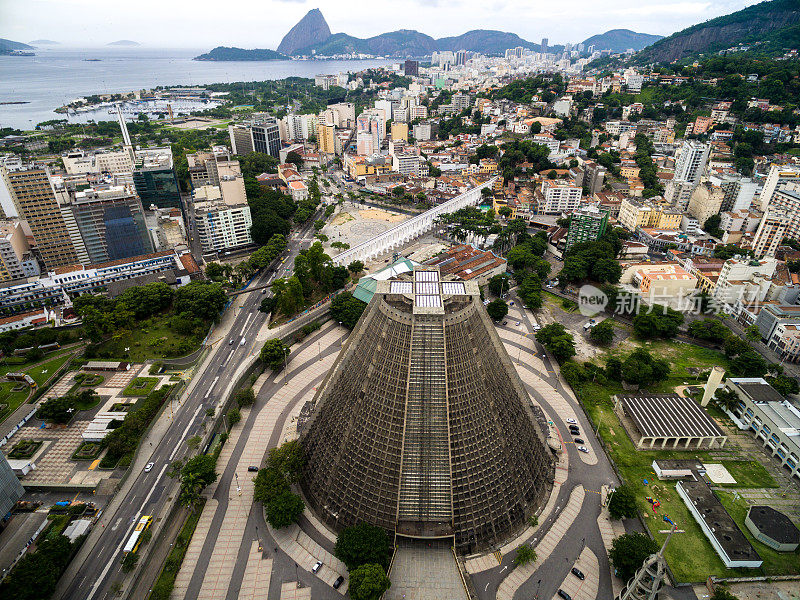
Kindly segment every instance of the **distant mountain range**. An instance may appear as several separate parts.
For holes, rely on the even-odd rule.
[[[660,40],[638,53],[634,59],[637,63],[666,62],[692,58],[700,54],[715,52],[741,44],[753,45],[753,49],[769,53],[781,53],[786,49],[800,47],[800,0],[771,0],[753,5],[739,11],[692,26]]]
[[[488,54],[499,54],[510,48],[519,47],[540,51],[541,45],[524,39],[513,33],[491,30],[473,30],[461,35],[436,39],[419,31],[402,29],[363,39],[343,33],[332,33],[320,9],[312,9],[284,36],[276,52],[288,56],[299,56],[349,54],[356,53],[400,57],[426,56],[436,51],[452,51],[465,50]],[[638,50],[660,37],[623,30],[615,30],[599,36],[593,36],[598,39],[597,50],[621,48]],[[201,60],[273,60],[281,57],[268,55],[268,51],[260,49],[252,50],[219,47],[197,58]],[[563,45],[548,46],[548,52],[563,52]]]
[[[594,46],[596,51],[609,50],[614,53],[621,53],[631,49],[638,51],[654,43],[663,38],[663,36],[643,33],[639,33],[626,29],[614,29],[599,35],[595,35],[583,41],[584,48],[588,49],[590,46]]]
[[[27,44],[6,39],[0,37],[0,55],[10,55],[18,51],[27,51],[34,50],[33,46]]]
[[[38,39],[30,42],[31,45],[35,46],[56,45],[60,45],[60,42],[50,40],[46,39]]]
[[[135,41],[129,40],[119,40],[107,44],[107,46],[114,46],[135,47],[142,45]]]

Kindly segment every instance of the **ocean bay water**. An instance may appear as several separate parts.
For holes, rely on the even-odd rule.
[[[11,127],[27,130],[44,121],[59,118],[65,118],[79,123],[83,118],[54,113],[54,109],[82,96],[93,94],[126,92],[158,86],[181,85],[200,85],[225,82],[274,80],[294,76],[313,78],[317,74],[332,74],[388,64],[386,60],[330,61],[271,61],[257,62],[247,61],[225,62],[195,61],[191,59],[206,50],[176,49],[113,48],[75,49],[60,48],[56,49],[37,49],[34,57],[0,56],[0,102],[26,102],[22,104],[0,104],[0,127]],[[113,120],[114,116],[102,111],[95,119]]]

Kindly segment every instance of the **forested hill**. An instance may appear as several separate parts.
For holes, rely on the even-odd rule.
[[[746,8],[742,10],[689,27],[657,42],[638,53],[633,60],[638,63],[670,62],[694,57],[700,54],[721,51],[741,44],[752,45],[753,50],[760,50],[766,53],[779,53],[788,48],[797,48],[800,37],[800,0],[769,0]]]

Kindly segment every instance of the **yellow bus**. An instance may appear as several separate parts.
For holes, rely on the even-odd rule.
[[[150,526],[152,522],[152,516],[142,516],[136,525],[134,530],[123,549],[123,555],[127,555],[129,553],[135,553],[138,549],[141,543],[141,536]]]

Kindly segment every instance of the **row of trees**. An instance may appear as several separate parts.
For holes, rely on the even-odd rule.
[[[353,600],[379,600],[391,585],[387,572],[392,554],[389,537],[382,528],[363,523],[346,528],[338,535],[333,554],[346,565],[349,573],[349,584],[348,593]]]
[[[264,505],[267,520],[270,525],[277,529],[289,526],[297,521],[305,507],[303,502],[299,495],[292,492],[290,486],[299,482],[305,460],[299,440],[294,440],[285,443],[278,447],[270,449],[267,459],[267,465],[260,469],[254,480],[254,499],[260,502]]]
[[[169,311],[174,316],[168,326],[180,333],[189,333],[197,328],[202,329],[217,318],[228,299],[220,284],[208,282],[193,282],[176,290],[161,282],[155,282],[140,286],[135,286],[128,289],[115,300],[99,294],[83,294],[74,299],[74,308],[82,320],[85,332],[92,342],[100,342],[104,336],[133,328],[138,322],[161,313],[165,314]]]

